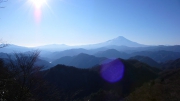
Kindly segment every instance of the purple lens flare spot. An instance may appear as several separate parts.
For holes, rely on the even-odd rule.
[[[118,81],[122,79],[124,72],[124,66],[122,62],[118,59],[115,60],[111,62],[106,63],[101,65],[101,70],[100,71],[102,78],[109,82],[113,83]]]

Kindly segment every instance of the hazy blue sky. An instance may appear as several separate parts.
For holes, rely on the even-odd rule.
[[[6,6],[0,9],[0,38],[10,43],[23,46],[36,46],[48,44],[58,44],[77,45],[84,44],[97,43],[105,41],[119,36],[123,36],[131,40],[142,44],[155,45],[162,44],[167,45],[180,44],[180,0],[47,0],[47,4],[42,5],[38,10],[33,3],[29,0],[10,0],[5,3],[1,3],[0,6]],[[39,15],[35,14],[39,12]],[[39,19],[36,18],[39,16]]]

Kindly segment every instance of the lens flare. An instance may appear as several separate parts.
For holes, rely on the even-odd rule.
[[[35,12],[34,10],[34,15],[36,23],[40,23],[42,15],[42,7],[43,5],[47,5],[47,1],[45,0],[29,0],[32,4],[34,8]]]
[[[39,23],[41,20],[41,9],[36,9],[34,13],[36,22]]]
[[[111,62],[106,63],[101,65],[101,70],[100,71],[102,78],[109,82],[113,83],[118,81],[122,79],[124,72],[124,66],[122,62],[118,59],[115,60]]]

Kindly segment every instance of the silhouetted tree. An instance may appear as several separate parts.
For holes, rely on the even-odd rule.
[[[7,0],[0,0],[0,3],[9,1]]]
[[[4,2],[7,2],[9,0],[0,0],[0,4]],[[5,7],[1,7],[0,5],[0,8],[4,8]]]
[[[43,78],[40,72],[42,70],[43,66],[39,66],[35,65],[35,63],[38,58],[40,52],[38,51],[32,51],[34,52],[24,53],[15,53],[12,55],[8,55],[8,62],[5,66],[2,61],[1,63],[0,61],[0,67],[2,74],[0,74],[0,100],[5,101],[33,101],[31,100],[43,101],[47,100],[50,101],[50,99],[57,99],[59,98],[55,97],[55,94],[58,93],[55,88],[49,85]]]

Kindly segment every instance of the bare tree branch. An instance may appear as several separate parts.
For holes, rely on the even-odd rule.
[[[7,2],[9,0],[0,0],[0,4],[4,2]],[[6,8],[1,6],[0,6],[0,8]]]
[[[14,52],[13,54],[9,54],[8,56],[8,60],[6,64],[2,64],[4,63],[0,61],[0,101],[2,100],[3,101],[59,101],[60,98],[59,97],[60,93],[59,93],[57,88],[46,81],[43,78],[44,73],[40,71],[44,67],[36,65],[36,62],[38,58],[40,51],[36,50],[38,51],[27,52],[29,53],[18,53]],[[7,72],[4,71],[6,70]],[[52,100],[55,99],[57,100]]]
[[[9,1],[7,0],[0,0],[0,3]]]
[[[33,80],[34,81],[38,78],[35,76],[34,75],[39,72],[42,68],[39,68],[41,67],[35,65],[35,63],[37,60],[39,56],[40,51],[32,51],[34,52],[24,53],[15,53],[12,55],[8,55],[9,64],[8,62],[7,66],[8,70],[12,73],[13,76],[19,84],[20,86],[20,88],[17,93],[17,97],[18,101],[24,101],[26,99],[31,97],[32,96],[28,94],[30,94],[30,91],[33,85],[34,87],[36,82],[37,84],[38,82],[37,80],[34,84]]]

